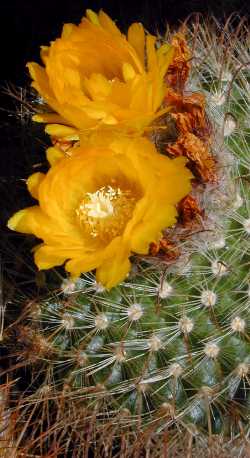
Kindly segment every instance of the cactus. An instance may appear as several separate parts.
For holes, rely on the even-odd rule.
[[[15,344],[16,364],[12,369],[14,378],[23,377],[17,384],[22,395],[12,396],[13,414],[16,418],[15,431],[17,456],[110,456],[129,457],[194,456],[199,453],[203,456],[248,456],[249,449],[250,319],[249,242],[250,230],[249,87],[250,37],[243,21],[232,31],[229,20],[223,28],[213,21],[209,24],[193,21],[186,23],[186,31],[192,53],[191,72],[185,91],[204,93],[206,97],[206,110],[212,132],[212,147],[217,163],[218,181],[194,192],[200,207],[205,210],[202,220],[202,227],[186,235],[185,228],[180,227],[178,244],[174,247],[182,252],[171,261],[167,257],[151,256],[135,257],[132,270],[124,282],[108,291],[103,287],[90,272],[75,280],[64,278],[60,270],[46,274],[47,292],[38,298],[16,299],[17,309],[21,300],[25,304],[13,332],[13,324],[7,324],[5,333],[6,345],[11,350]]]

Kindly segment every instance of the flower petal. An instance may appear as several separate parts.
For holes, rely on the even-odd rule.
[[[112,34],[112,35],[120,37],[122,35],[120,31],[113,20],[102,10],[101,10],[98,15],[101,26]]]
[[[69,253],[65,252],[64,250],[60,250],[57,246],[53,246],[39,245],[35,250],[34,259],[36,264],[40,271],[41,270],[50,269],[50,268],[61,265],[68,259]]]
[[[55,165],[59,160],[65,158],[65,153],[64,153],[59,149],[55,147],[49,147],[46,151],[46,157],[48,161],[51,166]]]
[[[44,173],[38,172],[36,173],[35,173],[30,176],[29,177],[26,182],[28,189],[31,195],[36,199],[38,199],[38,193],[39,187],[46,175]]]
[[[36,63],[32,62],[31,62],[27,64],[31,77],[34,81],[33,81],[32,85],[47,102],[51,104],[54,100],[55,101],[53,93],[49,83],[49,80],[47,75],[45,69]]]
[[[58,240],[58,236],[60,232],[57,225],[57,221],[53,222],[47,215],[43,213],[39,206],[33,206],[21,210],[15,213],[9,220],[7,224],[8,228],[22,233],[29,234],[33,234],[37,237],[49,241]]]
[[[148,70],[151,71],[155,71],[157,68],[157,59],[155,47],[156,37],[152,35],[148,34],[146,37],[146,44],[147,62]]]
[[[131,267],[131,264],[129,260],[129,255],[130,253],[128,245],[121,244],[122,241],[120,237],[115,238],[109,246],[106,251],[106,258],[98,268],[97,267],[96,276],[97,282],[101,283],[105,288],[110,289],[124,280],[129,272]]]
[[[128,40],[135,50],[144,68],[145,56],[145,33],[142,24],[138,23],[134,23],[129,27],[128,32]]]
[[[61,36],[66,39],[69,38],[72,33],[76,28],[77,27],[73,24],[71,23],[67,23],[63,25],[62,35]]]
[[[134,229],[131,235],[131,250],[137,253],[142,254],[147,254],[149,249],[149,244],[152,242],[158,242],[162,235],[162,231],[165,227],[169,227],[176,223],[177,211],[173,205],[164,204],[162,201],[160,206],[158,201],[155,205],[150,205],[142,220],[138,224]]]
[[[86,16],[94,25],[98,25],[99,26],[100,24],[98,15],[92,10],[91,9],[87,9],[86,12]]]
[[[79,137],[77,129],[68,126],[57,124],[50,124],[46,126],[45,131],[48,135],[62,138],[62,137],[66,139],[67,140],[79,140]]]
[[[74,277],[79,277],[81,273],[87,272],[95,269],[100,266],[103,260],[103,254],[102,252],[98,253],[99,252],[92,254],[83,254],[67,262],[65,266],[66,270]]]
[[[55,113],[38,113],[40,114],[33,115],[32,118],[33,121],[41,123],[56,123],[67,124],[67,121],[61,116]]]

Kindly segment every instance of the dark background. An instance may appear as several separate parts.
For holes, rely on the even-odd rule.
[[[0,7],[1,80],[11,81],[17,84],[25,84],[27,72],[25,68],[25,63],[30,60],[37,60],[39,56],[39,46],[48,44],[52,40],[59,36],[63,23],[68,22],[78,23],[88,7],[98,11],[101,7],[116,20],[120,28],[125,31],[130,22],[141,21],[152,32],[159,30],[163,32],[166,22],[176,25],[192,12],[199,12],[204,16],[208,14],[213,14],[220,20],[236,11],[241,15],[250,15],[250,2],[246,0],[138,0],[131,1],[114,0],[0,0]]]
[[[167,22],[172,26],[176,26],[189,15],[193,12],[200,12],[203,17],[213,14],[221,22],[233,12],[238,12],[240,16],[249,16],[250,10],[250,1],[240,0],[136,0],[132,2],[119,0],[0,0],[0,41],[1,45],[0,70],[0,189],[1,198],[0,220],[5,228],[6,219],[16,210],[30,204],[30,198],[25,188],[24,180],[31,173],[39,169],[39,164],[44,161],[44,152],[46,145],[46,137],[42,135],[42,127],[30,122],[28,116],[20,116],[20,104],[12,97],[6,94],[6,85],[11,83],[15,86],[29,87],[29,78],[25,63],[30,60],[39,61],[39,45],[45,45],[60,35],[63,22],[71,22],[78,23],[84,14],[86,8],[91,8],[97,11],[102,7],[115,21],[124,32],[132,21],[141,21],[150,32],[163,31]]]

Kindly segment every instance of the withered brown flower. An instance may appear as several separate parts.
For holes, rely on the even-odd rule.
[[[172,144],[167,144],[166,149],[167,153],[173,156],[186,156],[190,161],[190,167],[195,176],[199,181],[204,183],[211,182],[216,182],[216,163],[211,151],[211,141],[210,128],[205,111],[205,99],[203,95],[199,93],[194,93],[190,95],[183,95],[170,89],[167,94],[166,99],[167,103],[175,107],[171,115],[175,121],[179,134],[176,142]]]
[[[201,217],[203,216],[204,212],[199,206],[197,201],[193,196],[189,195],[188,195],[180,201],[179,206],[178,204],[179,221],[185,228],[188,227],[192,227],[198,223],[199,225],[200,223]]]
[[[167,84],[179,90],[183,89],[189,75],[190,69],[190,65],[191,53],[186,40],[184,33],[180,32],[173,36],[171,43],[175,50],[174,57],[168,69],[166,77]]]

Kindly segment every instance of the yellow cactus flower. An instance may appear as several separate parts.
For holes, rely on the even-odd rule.
[[[50,135],[58,136],[62,124],[77,129],[72,131],[76,136],[79,131],[83,136],[86,129],[101,127],[122,128],[130,132],[143,132],[144,128],[152,122],[154,118],[167,111],[162,105],[166,89],[165,74],[174,57],[174,48],[168,44],[163,44],[156,49],[156,37],[150,34],[146,34],[143,27],[140,23],[133,23],[129,28],[127,37],[121,33],[113,21],[102,11],[97,14],[89,9],[79,26],[65,23],[61,37],[57,39],[48,47],[42,47],[41,54],[44,67],[32,62],[28,66],[33,81],[32,85],[55,113],[42,113],[34,116],[34,121],[52,124],[49,129]]]
[[[116,137],[105,146],[88,146],[75,148],[73,156],[56,160],[47,174],[35,173],[27,181],[28,188],[33,197],[37,199],[39,204],[19,211],[10,218],[7,226],[13,230],[34,235],[44,241],[35,248],[35,262],[39,269],[46,269],[65,263],[66,270],[75,278],[84,272],[96,269],[97,280],[109,289],[122,281],[130,270],[129,258],[133,253],[148,254],[150,242],[156,242],[161,238],[163,228],[175,225],[177,213],[175,206],[191,189],[191,172],[185,167],[186,159],[181,157],[172,160],[158,153],[150,141],[141,137],[133,139]]]

